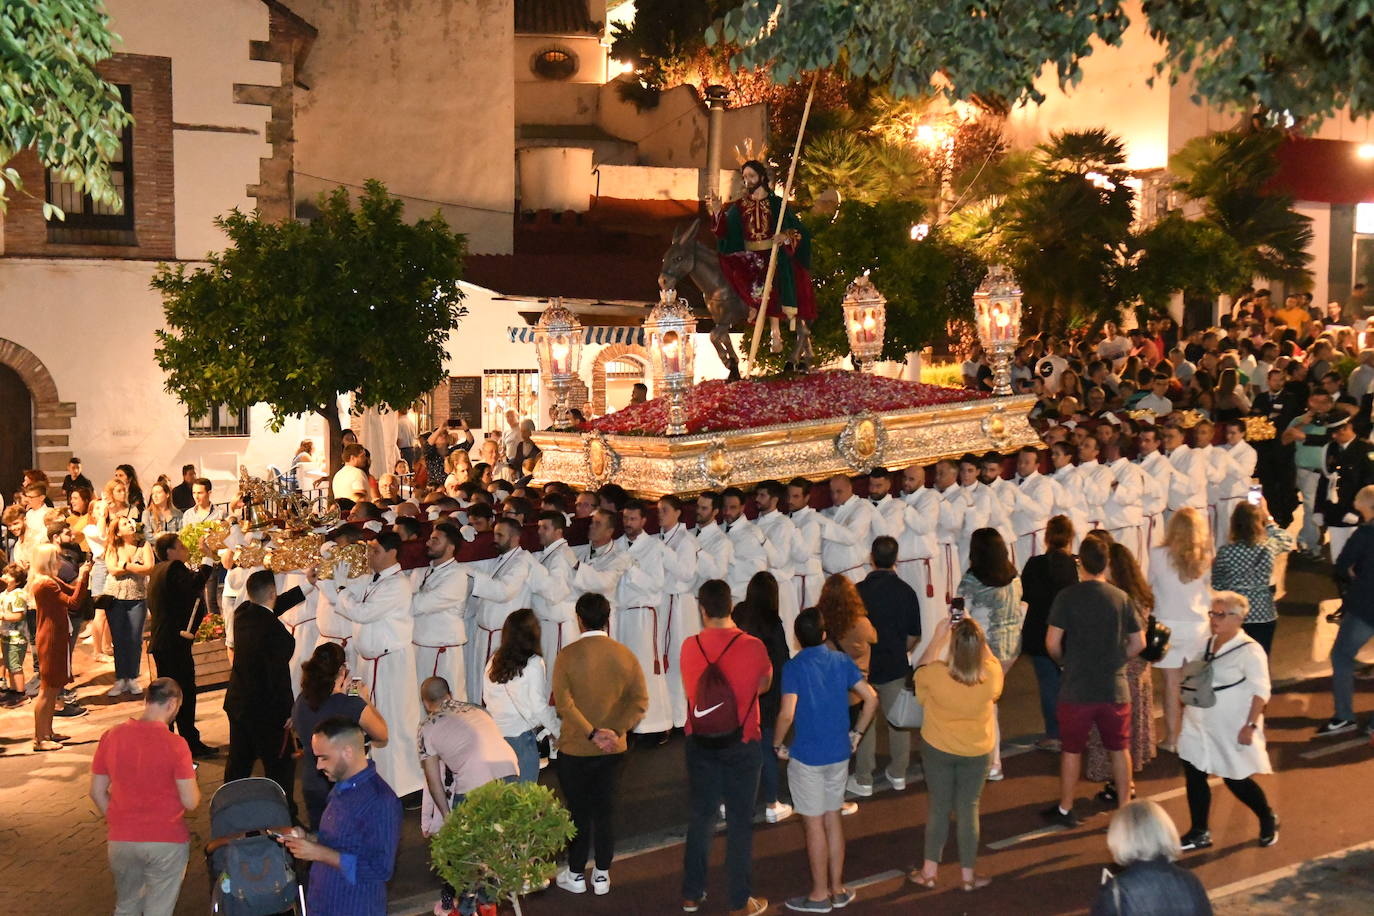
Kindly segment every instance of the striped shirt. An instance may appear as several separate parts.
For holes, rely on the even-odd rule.
[[[318,839],[321,844],[339,853],[339,868],[315,861],[311,866],[307,906],[311,912],[339,916],[383,916],[387,912],[386,883],[392,876],[398,851],[402,806],[395,793],[378,774],[374,763],[369,762],[366,768],[354,776],[335,784],[322,817]]]

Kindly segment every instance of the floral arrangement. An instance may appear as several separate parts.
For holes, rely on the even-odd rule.
[[[212,613],[206,615],[196,632],[194,642],[199,644],[224,639],[225,635],[225,622],[223,616]]]
[[[770,379],[749,379],[733,382],[715,380],[699,383],[688,390],[685,399],[688,433],[745,429],[782,423],[850,416],[863,411],[880,412],[985,398],[987,394],[971,390],[950,388],[847,371],[826,371],[799,376]],[[589,429],[619,434],[662,435],[667,425],[667,399],[658,398],[629,407],[588,423]]]
[[[199,564],[202,558],[201,543],[203,538],[221,531],[228,531],[225,522],[212,520],[194,523],[183,526],[178,533],[180,539],[190,552],[189,565],[194,566]]]

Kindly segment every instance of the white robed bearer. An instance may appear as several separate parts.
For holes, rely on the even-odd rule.
[[[452,695],[459,700],[467,700],[464,649],[467,639],[464,617],[471,580],[464,566],[455,561],[455,552],[464,542],[459,529],[452,524],[442,523],[434,526],[426,546],[430,564],[410,571],[413,589],[412,610],[414,621],[413,644],[415,648],[417,685],[432,677],[443,677],[450,685]]]

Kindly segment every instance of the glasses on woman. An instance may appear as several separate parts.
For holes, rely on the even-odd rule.
[[[1208,611],[1208,617],[1215,619],[1220,619],[1229,616],[1238,616],[1229,611]]]

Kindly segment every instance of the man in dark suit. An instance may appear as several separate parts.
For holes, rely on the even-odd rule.
[[[193,571],[186,565],[190,556],[189,549],[175,533],[167,532],[158,536],[154,544],[156,564],[149,576],[147,587],[147,604],[150,614],[150,650],[159,677],[171,677],[182,690],[182,702],[175,719],[176,731],[186,740],[194,758],[216,757],[218,750],[203,743],[195,723],[196,709],[195,669],[191,650],[199,620],[197,605],[213,567],[205,564]]]
[[[280,615],[305,600],[299,586],[277,596],[274,575],[270,570],[260,570],[249,576],[246,585],[247,599],[234,611],[233,626],[235,648],[229,684],[225,695],[224,710],[229,719],[230,741],[225,773],[225,782],[251,776],[255,761],[262,760],[265,775],[282,786],[295,818],[293,791],[294,762],[286,728],[294,701],[288,663],[296,649],[294,637],[279,620]]]
[[[1374,447],[1367,441],[1357,438],[1352,418],[1340,417],[1327,427],[1330,437],[1325,453],[1324,470],[1318,485],[1317,505],[1330,538],[1333,563],[1361,520],[1354,506],[1355,495],[1364,487],[1374,483]]]

